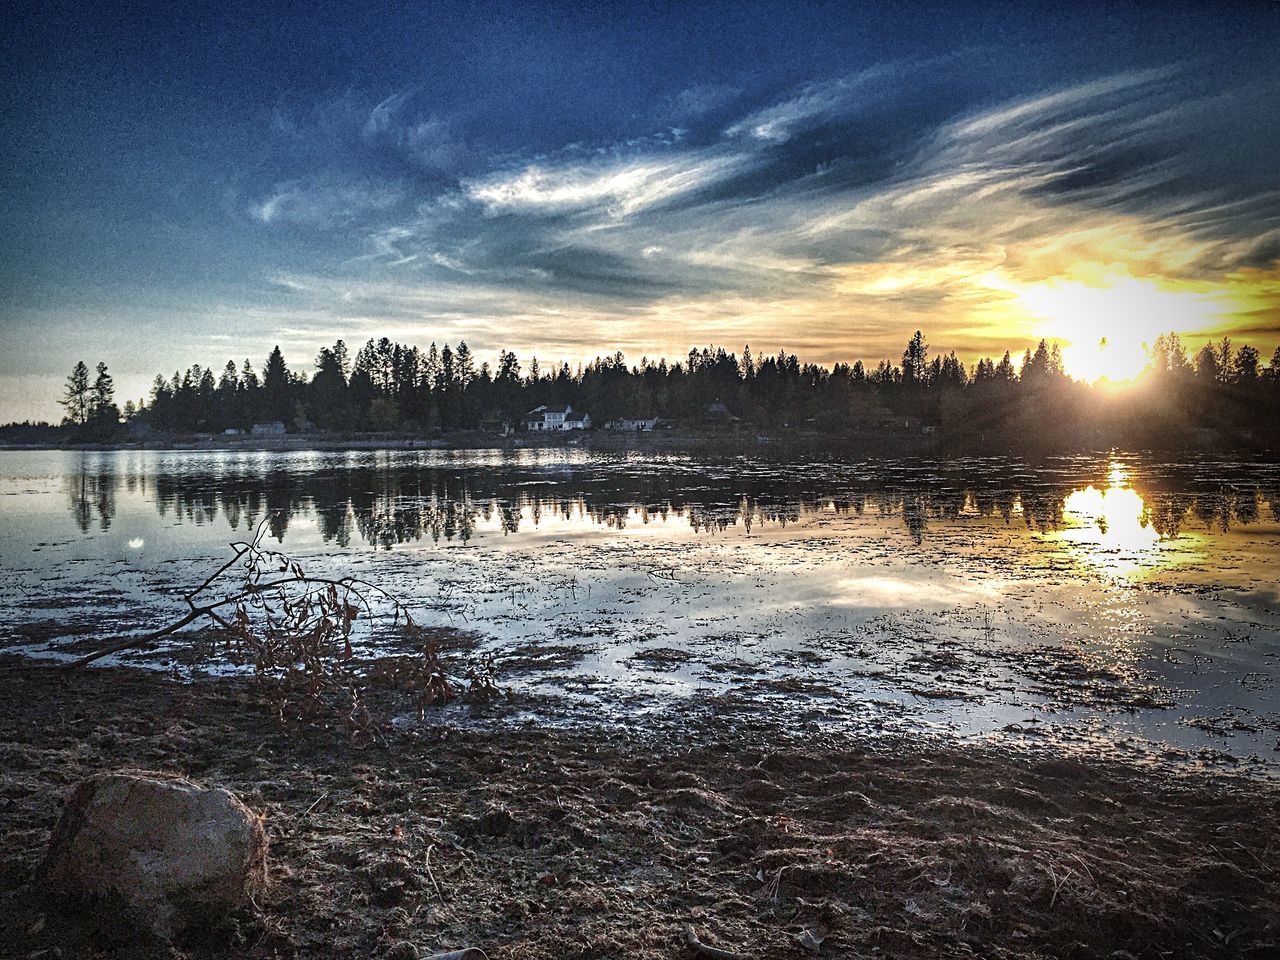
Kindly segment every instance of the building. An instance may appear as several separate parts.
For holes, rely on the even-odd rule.
[[[562,429],[567,431],[572,430],[587,430],[591,429],[592,423],[590,415],[585,412],[571,412],[567,413],[562,425]]]
[[[522,420],[525,430],[532,432],[560,432],[574,430],[585,430],[591,428],[591,418],[587,412],[575,412],[570,405],[548,407],[544,405],[540,405],[527,413]]]
[[[622,418],[611,421],[606,425],[605,429],[613,431],[626,432],[651,432],[659,427],[660,420],[656,417],[641,419]]]
[[[257,423],[253,424],[250,432],[252,436],[277,436],[286,434],[286,428],[283,422],[277,421],[272,421],[264,423]]]

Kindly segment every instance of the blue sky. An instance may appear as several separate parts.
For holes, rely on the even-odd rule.
[[[772,353],[782,347],[818,361],[894,356],[914,328],[968,358],[1050,336],[1076,346],[1083,374],[1100,331],[1126,330],[1136,346],[1165,329],[1250,339],[1269,353],[1280,338],[1280,65],[1280,5],[944,4],[653,4],[329,5],[319,15],[304,4],[176,5],[41,5],[19,10],[5,34],[0,259],[0,417],[55,417],[59,385],[74,360],[107,360],[127,396],[141,395],[155,372],[262,356],[279,342],[292,366],[307,367],[321,344],[384,335],[419,343],[466,340],[484,359],[502,348],[573,362],[621,347],[633,361],[711,343]]]

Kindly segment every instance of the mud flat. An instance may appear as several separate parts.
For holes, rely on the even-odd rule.
[[[653,718],[630,729],[521,723],[531,704],[508,702],[397,724],[382,743],[357,749],[341,731],[282,726],[239,679],[179,683],[157,672],[114,667],[67,676],[51,666],[11,656],[0,659],[0,955],[27,957],[363,957],[404,956],[474,945],[497,957],[694,957],[686,934],[741,957],[1275,957],[1280,937],[1279,787],[1270,782],[1199,770],[1074,759],[889,736],[862,739],[784,728],[761,712],[728,701],[715,710]],[[40,890],[35,872],[69,784],[92,772],[122,767],[160,769],[226,785],[269,817],[273,882],[260,914],[169,947],[145,943]],[[538,715],[554,715],[554,703],[540,702]]]

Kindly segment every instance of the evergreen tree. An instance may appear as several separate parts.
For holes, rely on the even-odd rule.
[[[912,387],[918,385],[926,379],[928,347],[922,332],[918,330],[910,340],[902,358],[902,380],[905,386]]]
[[[83,361],[78,361],[73,368],[72,373],[68,376],[63,398],[60,402],[66,412],[64,423],[76,426],[82,426],[88,423],[91,407],[91,388],[89,380],[89,369]]]
[[[100,361],[96,367],[96,377],[91,390],[89,416],[89,421],[106,428],[114,427],[119,423],[120,413],[114,402],[114,382],[108,371],[107,363]]]
[[[287,423],[291,420],[292,409],[289,373],[281,349],[277,344],[267,358],[262,381],[262,405],[263,415],[266,420]]]

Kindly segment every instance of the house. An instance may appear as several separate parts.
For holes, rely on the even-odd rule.
[[[879,433],[920,433],[924,428],[922,420],[918,417],[897,413],[878,402],[870,403],[855,403],[850,412],[850,424],[857,430]]]
[[[272,421],[264,423],[256,423],[252,425],[250,433],[253,436],[272,436],[283,435],[287,432],[284,423],[279,421]]]
[[[568,412],[562,424],[562,429],[567,431],[572,430],[589,430],[592,425],[591,416],[585,412]]]
[[[570,405],[548,407],[543,404],[526,413],[522,421],[526,430],[533,432],[558,432],[591,429],[591,416],[585,412],[575,412]]]
[[[605,429],[620,432],[651,432],[659,427],[660,420],[656,417],[644,419],[621,418],[607,423]]]
[[[496,414],[490,414],[481,419],[480,425],[480,429],[485,432],[498,434],[502,436],[507,436],[514,432],[511,423],[500,416]]]
[[[734,415],[722,401],[716,400],[705,408],[702,419],[704,424],[715,425],[736,429],[743,424],[742,418]]]

